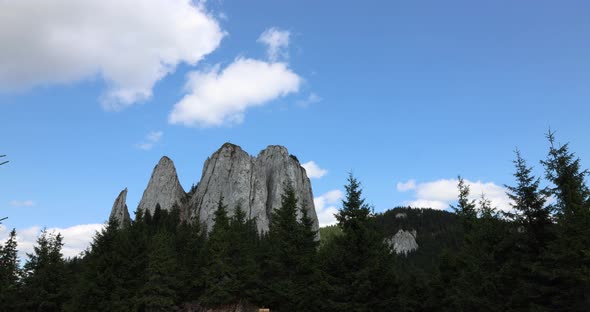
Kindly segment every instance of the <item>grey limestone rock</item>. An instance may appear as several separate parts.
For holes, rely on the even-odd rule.
[[[318,222],[313,201],[313,196],[310,182],[304,169],[295,158],[290,156],[286,148],[281,146],[270,146],[260,152],[256,158],[251,156],[236,145],[226,143],[205,162],[201,179],[195,191],[190,200],[190,208],[193,214],[210,229],[214,222],[213,218],[219,198],[222,196],[228,208],[229,216],[233,215],[235,208],[240,204],[249,218],[255,218],[259,231],[268,231],[269,223],[272,211],[280,207],[282,194],[286,185],[291,184],[297,195],[300,205],[306,209],[308,215],[314,222],[314,230],[318,230]]]
[[[406,255],[409,253],[418,249],[418,245],[416,241],[417,234],[415,230],[410,231],[406,231],[401,228],[394,236],[387,239],[386,241],[392,249],[396,254],[402,254]]]
[[[182,209],[183,203],[183,199],[186,195],[185,192],[179,182],[174,164],[170,158],[163,156],[155,167],[148,184],[144,192],[138,208],[144,211],[150,211],[152,215],[158,203],[163,210],[171,210],[175,203]]]
[[[122,190],[116,199],[111,210],[109,219],[115,219],[118,223],[120,228],[127,226],[130,222],[130,217],[126,203],[127,189],[126,187],[124,190]]]

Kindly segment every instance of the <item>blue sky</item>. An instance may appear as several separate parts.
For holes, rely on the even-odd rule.
[[[75,252],[86,240],[82,239],[106,219],[117,193],[128,186],[128,206],[134,211],[158,158],[167,154],[175,163],[184,189],[199,181],[204,160],[228,140],[254,155],[271,143],[284,145],[304,163],[313,161],[325,174],[311,179],[322,223],[330,223],[349,170],[362,181],[365,195],[377,212],[402,204],[429,205],[442,210],[454,197],[455,177],[460,174],[470,181],[476,196],[483,191],[501,208],[508,206],[501,185],[512,183],[514,150],[517,146],[539,175],[543,173],[537,160],[544,158],[548,147],[544,135],[549,127],[557,131],[558,142],[569,142],[585,167],[589,167],[590,147],[587,143],[590,83],[590,4],[583,1],[267,1],[209,1],[163,0],[87,1],[61,0],[56,2],[8,0],[0,5],[0,127],[2,134],[0,150],[10,162],[0,168],[0,213],[8,217],[3,226],[21,231],[24,247],[40,227],[57,228],[80,240],[69,242]]]

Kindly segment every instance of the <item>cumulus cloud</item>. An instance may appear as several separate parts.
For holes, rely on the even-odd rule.
[[[20,201],[16,200],[12,200],[9,204],[14,207],[31,207],[35,206],[35,202],[31,200],[24,200]]]
[[[324,176],[327,172],[327,170],[320,168],[314,161],[310,161],[301,165],[306,171],[308,177],[311,178],[320,178]]]
[[[41,85],[70,83],[98,77],[104,80],[108,88],[101,99],[104,108],[116,110],[151,97],[154,84],[175,69],[179,63],[195,64],[217,48],[224,35],[216,19],[207,12],[203,3],[189,0],[65,0],[45,1],[22,0],[18,1],[0,1],[0,41],[2,45],[0,52],[0,91],[22,90]]]
[[[160,141],[163,135],[163,131],[152,131],[146,135],[145,139],[143,142],[136,144],[136,147],[143,150],[151,150],[154,146],[154,145]]]
[[[337,222],[335,215],[338,211],[338,209],[335,205],[343,198],[344,194],[339,190],[332,190],[320,196],[314,198],[314,202],[315,208],[318,218],[320,227],[336,224]]]
[[[398,183],[397,186],[398,191],[403,191],[414,190],[414,195],[415,199],[404,202],[407,206],[440,209],[448,209],[449,205],[456,202],[458,195],[457,185],[458,179],[441,179],[434,181],[415,184],[414,179],[404,183]],[[479,200],[482,194],[491,201],[492,205],[501,210],[508,211],[512,209],[510,205],[510,200],[506,194],[507,189],[492,182],[473,181],[465,180],[465,182],[470,188],[470,199]]]
[[[272,100],[298,91],[302,80],[299,76],[289,69],[286,63],[272,63],[246,58],[239,58],[222,70],[218,64],[210,70],[205,72],[195,71],[190,73],[186,85],[188,94],[175,105],[169,117],[169,122],[173,124],[181,124],[187,126],[196,126],[207,127],[237,124],[243,122],[245,110],[251,107],[261,106]]]
[[[47,233],[61,233],[63,239],[64,245],[62,249],[62,254],[66,257],[73,257],[78,255],[86,249],[90,244],[96,232],[101,230],[104,226],[104,224],[84,224],[65,228],[47,228]],[[42,228],[38,226],[32,226],[32,227],[21,229],[16,229],[17,235],[17,240],[19,255],[22,264],[27,258],[26,253],[34,253],[33,248],[36,244],[37,239],[41,232]],[[4,226],[0,224],[0,238],[4,241],[7,239],[10,232],[11,231]]]
[[[267,55],[270,61],[274,62],[280,59],[288,59],[288,54],[287,49],[289,45],[290,37],[290,32],[275,27],[271,27],[263,32],[258,39],[258,42],[265,44],[267,47]]]

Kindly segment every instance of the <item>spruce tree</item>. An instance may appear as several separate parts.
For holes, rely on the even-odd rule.
[[[17,251],[16,231],[14,229],[10,232],[9,237],[3,246],[0,246],[0,310],[11,310],[15,309],[15,305],[18,300],[17,294],[19,290],[20,269]]]
[[[319,271],[315,261],[318,243],[315,239],[316,233],[312,228],[312,222],[306,213],[304,207],[298,207],[298,200],[292,186],[289,184],[285,186],[285,190],[281,197],[281,206],[273,211],[269,228],[268,238],[269,250],[265,263],[264,282],[266,286],[262,304],[268,306],[273,310],[284,311],[316,311],[319,307],[312,301],[318,294],[308,292],[319,283]],[[300,223],[297,218],[298,210],[302,214]]]
[[[177,295],[177,290],[180,285],[176,275],[178,266],[177,267],[176,255],[173,238],[164,229],[155,234],[150,245],[148,257],[147,276],[147,281],[143,288],[142,287],[139,308],[147,312],[176,311]]]
[[[27,254],[28,260],[24,267],[24,294],[28,299],[25,305],[27,310],[50,311],[60,311],[65,300],[63,287],[65,278],[64,261],[61,251],[63,244],[63,239],[60,233],[57,234],[49,233],[44,229],[37,240],[33,253]]]
[[[544,297],[550,300],[550,308],[558,308],[573,311],[586,311],[590,304],[590,191],[584,181],[589,172],[580,168],[580,159],[570,152],[568,144],[556,145],[553,132],[549,132],[547,136],[550,144],[549,151],[546,160],[541,162],[544,166],[547,180],[553,184],[550,193],[557,201],[551,206],[555,210],[556,224],[555,231],[556,237],[550,244],[544,258],[545,262],[543,274],[552,281],[553,287],[549,290],[550,294]]]
[[[511,309],[520,310],[535,310],[544,301],[543,288],[550,282],[535,271],[539,266],[539,260],[543,252],[552,238],[551,231],[552,224],[550,206],[546,205],[547,199],[547,190],[540,188],[540,179],[532,174],[532,167],[527,166],[526,162],[522,157],[520,152],[515,150],[516,158],[513,162],[515,166],[515,171],[514,175],[516,182],[515,186],[505,185],[508,190],[507,195],[511,200],[512,211],[503,213],[511,223],[505,239],[506,243],[512,247],[510,257],[501,271],[507,289],[512,284],[511,290],[506,296],[506,301]]]
[[[235,282],[235,277],[230,265],[231,261],[230,249],[231,241],[229,217],[227,215],[227,207],[223,202],[223,197],[220,197],[214,217],[214,224],[207,241],[206,246],[206,254],[207,260],[203,274],[203,282],[204,292],[201,301],[207,306],[215,307],[221,305],[235,303],[236,298],[232,296],[231,287]]]
[[[323,266],[326,277],[329,297],[326,301],[326,309],[330,310],[351,311],[382,311],[395,309],[398,289],[397,281],[393,271],[394,265],[394,257],[390,249],[386,244],[383,237],[375,227],[374,220],[371,209],[364,201],[360,184],[357,179],[350,175],[346,187],[346,197],[342,202],[342,208],[336,216],[339,226],[342,230],[342,235],[336,236],[324,249]]]
[[[230,224],[230,235],[232,244],[230,245],[229,252],[231,261],[230,263],[231,269],[235,278],[230,288],[233,297],[239,300],[251,303],[255,302],[258,271],[256,259],[256,250],[258,243],[258,234],[254,219],[246,219],[246,214],[239,203],[235,208],[234,215],[231,219]]]

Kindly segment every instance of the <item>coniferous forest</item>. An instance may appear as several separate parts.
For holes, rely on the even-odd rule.
[[[364,199],[360,181],[351,174],[345,184],[345,197],[336,216],[338,224],[320,230],[322,239],[318,242],[311,218],[307,216],[292,188],[287,188],[282,197],[281,206],[274,210],[268,232],[258,234],[254,220],[250,220],[239,206],[230,217],[223,198],[219,198],[214,226],[208,230],[196,222],[181,222],[178,209],[167,211],[157,207],[153,214],[139,210],[130,224],[119,224],[113,219],[96,235],[90,247],[79,257],[64,260],[62,235],[43,231],[32,252],[24,259],[18,259],[15,230],[0,248],[0,311],[210,311],[255,311],[263,306],[273,311],[590,311],[590,191],[586,182],[587,172],[567,144],[557,145],[552,133],[548,133],[548,155],[540,162],[545,175],[535,177],[532,167],[519,152],[515,153],[513,182],[507,186],[513,209],[509,212],[499,211],[483,196],[478,202],[471,199],[469,186],[459,177],[457,204],[452,207],[453,213],[428,209],[397,208],[377,215]],[[417,229],[419,249],[407,255],[393,253],[385,239],[401,228]],[[400,211],[406,215],[404,219],[395,218]]]

